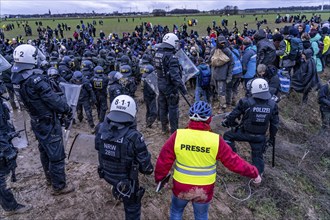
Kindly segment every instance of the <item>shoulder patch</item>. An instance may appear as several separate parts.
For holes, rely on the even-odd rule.
[[[36,84],[42,80],[43,79],[39,76],[37,77],[32,81],[35,83]]]

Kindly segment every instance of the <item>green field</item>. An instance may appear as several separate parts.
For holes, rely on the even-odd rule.
[[[120,23],[118,23],[118,17],[112,17],[78,18],[69,18],[65,19],[61,18],[55,20],[42,18],[40,19],[23,19],[27,20],[32,29],[32,36],[26,37],[22,25],[18,30],[16,23],[16,19],[12,19],[5,21],[1,21],[0,27],[8,23],[14,23],[15,29],[11,31],[5,31],[5,38],[10,39],[19,35],[23,36],[25,40],[37,38],[37,34],[35,21],[42,21],[44,27],[49,26],[53,29],[57,26],[58,23],[66,23],[71,27],[71,31],[64,31],[64,37],[71,37],[77,25],[82,19],[86,25],[87,22],[92,23],[93,19],[97,21],[96,31],[97,38],[100,30],[104,31],[106,35],[113,32],[117,33],[128,32],[132,32],[137,24],[138,26],[143,22],[150,22],[155,25],[155,24],[168,25],[169,29],[172,30],[173,24],[182,25],[184,22],[184,14],[179,16],[153,17],[135,17],[134,23],[132,17],[128,17],[128,22],[126,22],[126,17],[120,17]],[[252,15],[247,15],[243,18],[239,15],[226,16],[202,15],[187,15],[186,21],[193,18],[198,20],[198,26],[188,27],[188,33],[192,30],[197,30],[200,36],[205,36],[207,33],[206,29],[209,24],[212,28],[212,21],[216,20],[216,25],[220,25],[223,18],[228,19],[228,28],[232,30],[235,19],[239,30],[243,30],[243,23],[249,23],[248,29],[257,29],[255,19],[257,16],[258,20],[267,19],[268,25],[262,25],[261,28],[265,28],[267,26],[273,30],[276,27],[280,27],[291,24],[287,23],[275,24],[276,14],[257,14],[256,16]],[[324,13],[315,12],[318,14],[322,14],[322,19],[328,19],[329,12],[322,12]],[[104,20],[104,25],[102,26],[98,25],[98,20]],[[312,13],[303,13],[309,18],[311,17]],[[297,13],[299,12],[291,14],[294,15],[299,14]],[[282,13],[283,17],[286,14]]]

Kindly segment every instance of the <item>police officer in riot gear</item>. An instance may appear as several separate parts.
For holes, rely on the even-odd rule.
[[[69,81],[72,77],[73,73],[71,69],[72,69],[74,64],[72,60],[69,56],[64,56],[59,64],[58,70],[61,76],[67,81]]]
[[[19,109],[18,108],[15,102],[15,98],[13,86],[11,82],[11,72],[10,68],[0,73],[0,78],[4,83],[7,89],[7,90],[9,97],[9,101],[13,110]],[[14,60],[13,59],[12,54],[6,54],[4,58],[11,64],[13,64]]]
[[[109,81],[108,93],[110,102],[110,105],[114,99],[118,96],[120,95],[127,94],[125,93],[125,89],[123,86],[119,81],[123,76],[120,72],[115,71],[111,71],[108,75]]]
[[[125,212],[125,220],[133,220],[140,219],[141,211],[141,200],[145,191],[145,189],[139,185],[138,172],[148,175],[152,174],[153,170],[153,166],[151,163],[151,156],[144,141],[142,134],[136,130],[136,117],[137,107],[134,99],[126,95],[120,95],[115,98],[111,105],[110,112],[103,123],[98,126],[95,141],[95,147],[98,152],[99,158],[99,165],[98,170],[100,177],[113,186],[113,194],[115,198],[123,201]]]
[[[248,141],[252,150],[252,164],[256,166],[261,175],[264,171],[264,163],[263,154],[265,151],[268,144],[274,146],[275,142],[275,138],[278,128],[279,123],[278,108],[276,103],[271,98],[267,81],[261,78],[255,78],[251,83],[251,97],[246,97],[241,99],[235,108],[225,119],[221,124],[225,127],[236,127],[236,129],[232,129],[229,131],[225,132],[223,138],[236,153],[235,141]],[[266,146],[266,133],[269,128],[269,138],[268,143]],[[241,117],[243,116],[239,126],[235,120]]]
[[[156,95],[155,91],[152,88],[146,81],[149,74],[153,74],[154,70],[154,67],[149,63],[145,63],[147,62],[146,60],[140,68],[140,74],[142,75],[143,89],[143,96],[146,107],[146,125],[149,129],[155,121],[157,117],[157,112]]]
[[[101,49],[99,52],[99,56],[97,60],[97,66],[101,66],[104,70],[105,73],[109,73],[110,71],[110,67],[109,63],[106,58],[107,58],[108,51],[105,49]]]
[[[128,92],[124,93],[126,94],[133,97],[135,96],[135,93],[137,89],[137,84],[136,86],[135,78],[132,74],[132,70],[130,65],[126,63],[124,63],[124,64],[120,66],[120,72],[123,76],[123,77],[120,81],[120,82],[126,89],[124,90]],[[124,54],[123,58],[125,56]]]
[[[12,169],[16,168],[16,162],[15,160],[17,156],[17,150],[13,146],[10,141],[11,136],[15,131],[13,125],[9,123],[10,118],[8,106],[3,103],[2,97],[0,97],[0,204],[5,211],[6,216],[13,214],[23,213],[29,210],[30,208],[29,206],[25,206],[21,204],[17,203],[11,190],[6,188],[6,178]],[[6,88],[4,82],[0,79],[0,96],[6,93]]]
[[[96,105],[98,114],[98,118],[100,122],[103,122],[107,109],[107,89],[108,83],[109,81],[107,77],[104,73],[104,69],[100,66],[96,66],[94,69],[94,77],[92,77],[91,81],[92,85],[96,98]]]
[[[93,77],[93,70],[94,66],[92,62],[89,60],[83,60],[81,63],[81,72],[86,79],[89,80]]]
[[[75,71],[71,80],[72,84],[82,85],[78,101],[77,108],[77,116],[80,123],[83,119],[83,108],[84,108],[86,115],[88,123],[91,129],[91,133],[95,133],[95,126],[92,114],[92,105],[96,104],[96,99],[95,94],[92,88],[90,81],[86,79],[80,71]]]
[[[59,56],[58,52],[54,51],[52,51],[50,55],[50,58],[49,63],[51,67],[53,67],[58,68],[59,64]]]
[[[58,119],[57,114],[67,114],[68,120],[72,119],[73,114],[70,106],[64,102],[62,98],[53,91],[46,79],[44,75],[38,74],[41,70],[36,69],[38,54],[38,49],[31,45],[24,44],[17,47],[13,53],[15,62],[12,68],[12,80],[16,95],[27,110],[31,119],[31,127],[39,143],[38,147],[40,152],[40,157],[48,185],[52,185],[53,189],[52,194],[57,195],[68,193],[74,191],[74,188],[72,184],[67,184],[65,172],[65,153],[62,136],[62,132],[60,120]]]
[[[168,121],[170,124],[170,129],[171,133],[177,130],[178,126],[179,110],[179,90],[184,94],[182,95],[188,94],[182,81],[180,65],[178,59],[175,55],[175,53],[179,46],[178,37],[172,33],[167,33],[163,38],[163,43],[159,47],[154,57],[154,65],[157,73],[158,79],[158,84],[159,92],[158,103],[159,109],[160,119],[162,126],[162,133],[168,133]]]

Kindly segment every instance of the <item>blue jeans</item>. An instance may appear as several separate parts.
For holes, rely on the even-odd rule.
[[[195,93],[195,100],[196,102],[201,100],[209,103],[210,102],[209,98],[210,99],[209,89],[205,89],[205,90],[200,87],[196,86]]]
[[[182,218],[183,213],[184,209],[188,203],[190,201],[188,200],[184,200],[172,195],[172,199],[170,211],[170,220],[181,220]],[[211,203],[202,203],[192,202],[194,213],[195,220],[207,220],[208,218],[208,212],[209,204]]]

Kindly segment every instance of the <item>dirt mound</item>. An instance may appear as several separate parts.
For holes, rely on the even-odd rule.
[[[218,166],[218,177],[215,190],[215,195],[210,207],[209,214],[209,219],[330,219],[330,177],[329,173],[330,163],[330,134],[319,132],[320,124],[320,117],[316,100],[316,93],[312,91],[307,104],[301,105],[301,94],[292,93],[289,98],[282,100],[279,106],[281,118],[280,128],[276,142],[276,166],[271,168],[271,148],[265,155],[266,167],[261,186],[257,187],[251,186],[252,193],[251,198],[243,202],[232,199],[226,192],[224,185],[220,179],[224,180],[230,193],[239,198],[243,198],[249,195],[248,179],[230,172],[221,165]],[[17,177],[19,182],[13,183],[8,182],[19,202],[33,204],[33,210],[26,214],[13,216],[9,219],[124,219],[123,205],[112,198],[111,187],[97,176],[97,165],[92,165],[73,162],[67,162],[67,179],[76,186],[76,192],[56,197],[50,196],[51,189],[46,186],[41,165],[36,141],[32,132],[28,131],[30,146],[20,151],[18,160]],[[171,190],[167,189],[158,194],[155,193],[155,184],[152,176],[146,176],[140,175],[141,185],[147,189],[143,200],[142,219],[168,219],[171,196]],[[144,135],[153,159],[154,164],[162,146],[168,137],[160,134],[161,129],[159,121],[155,123],[152,129],[145,128],[145,108],[140,98],[139,99],[138,128]],[[187,114],[188,106],[185,100],[180,100],[180,127],[185,127],[188,120]],[[77,133],[88,133],[89,129],[86,122],[75,124],[71,133],[71,141]],[[237,147],[241,156],[247,160],[251,161],[249,144],[239,143]],[[220,126],[220,121],[213,121],[212,126],[214,131],[222,134],[226,130]],[[184,213],[184,219],[192,219],[193,213],[192,206],[189,204]],[[136,96],[142,97],[141,90]],[[188,97],[191,102],[194,98]]]

